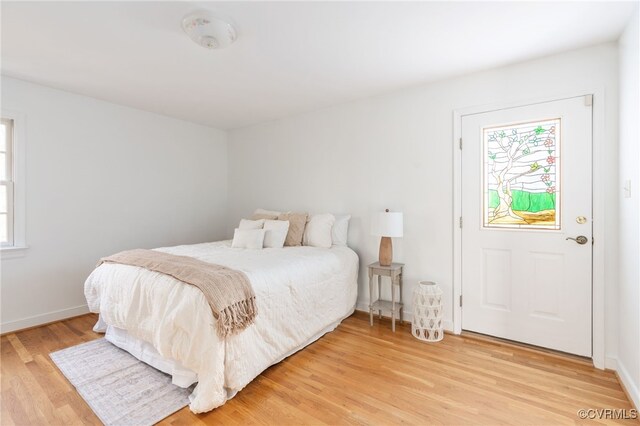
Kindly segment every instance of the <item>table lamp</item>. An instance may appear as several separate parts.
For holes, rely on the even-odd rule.
[[[387,208],[385,212],[381,212],[373,217],[371,231],[372,235],[379,236],[381,237],[379,252],[379,262],[381,266],[390,266],[393,259],[392,243],[391,238],[394,237],[403,237],[403,212],[391,212]]]

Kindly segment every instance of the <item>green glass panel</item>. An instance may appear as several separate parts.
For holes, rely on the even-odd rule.
[[[560,229],[560,155],[561,119],[547,120],[487,127],[482,129],[483,157],[483,225],[488,228]]]

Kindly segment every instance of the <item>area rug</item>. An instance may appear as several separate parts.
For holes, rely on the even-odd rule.
[[[103,338],[54,352],[50,354],[51,358],[103,423],[108,426],[123,425],[145,426],[154,424],[187,405],[192,388],[186,389],[173,385],[170,376],[140,361],[128,353]]]

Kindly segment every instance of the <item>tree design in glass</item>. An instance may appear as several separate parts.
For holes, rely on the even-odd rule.
[[[484,155],[483,163],[484,217],[484,226],[490,228],[560,229],[560,118],[549,120],[487,128],[482,130]]]

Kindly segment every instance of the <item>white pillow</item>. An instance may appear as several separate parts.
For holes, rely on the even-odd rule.
[[[264,229],[235,229],[234,233],[234,237],[232,243],[232,248],[262,249],[264,240],[265,233]]]
[[[352,215],[335,215],[335,222],[332,228],[332,244],[335,246],[347,246],[348,233],[349,221]]]
[[[272,211],[259,208],[252,213],[255,215],[266,215],[277,216],[281,214],[283,212],[276,211]]]
[[[282,248],[284,244],[288,232],[289,226],[289,221],[277,220],[266,220],[264,224],[265,235],[264,240],[264,247],[269,248]]]
[[[332,230],[335,220],[334,214],[317,214],[310,217],[306,225],[303,237],[303,245],[324,248],[330,248],[332,245]]]
[[[264,219],[256,220],[241,219],[238,229],[262,229],[264,225],[265,221]]]

